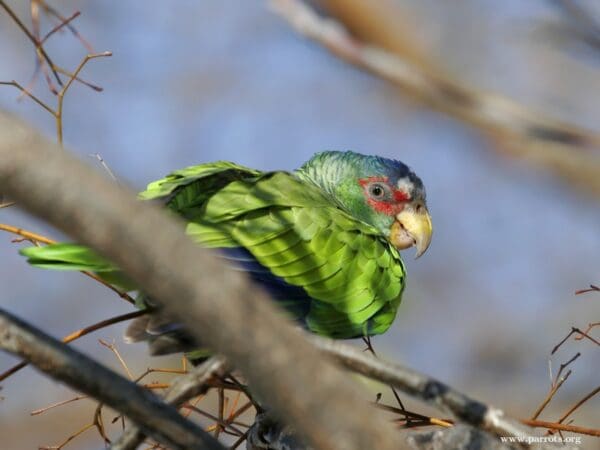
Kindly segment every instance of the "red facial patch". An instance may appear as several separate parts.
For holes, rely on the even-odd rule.
[[[359,184],[365,189],[364,193],[368,203],[375,211],[392,216],[398,214],[404,207],[405,202],[409,200],[409,195],[406,193],[389,184],[388,177],[375,176],[373,177],[362,178],[358,180]],[[370,184],[375,182],[379,182],[387,185],[393,195],[393,201],[387,200],[377,200],[372,198],[367,188]]]

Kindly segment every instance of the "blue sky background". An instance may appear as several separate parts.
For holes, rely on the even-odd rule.
[[[66,95],[64,123],[65,142],[80,158],[102,169],[90,154],[99,152],[121,180],[136,189],[176,168],[222,158],[262,169],[294,169],[319,149],[348,149],[400,159],[411,166],[424,180],[436,230],[429,253],[415,262],[407,251],[408,285],[397,321],[388,334],[375,340],[380,353],[430,374],[521,417],[529,416],[547,392],[549,351],[572,327],[598,320],[600,309],[598,296],[575,297],[572,292],[600,280],[600,209],[597,202],[544,172],[500,155],[481,134],[449,117],[413,104],[392,86],[350,66],[295,33],[260,1],[95,2],[66,0],[54,2],[65,14],[82,10],[75,26],[99,51],[112,50],[114,57],[91,62],[81,76],[104,87],[102,94],[77,85]],[[600,113],[598,55],[550,39],[547,28],[561,19],[549,2],[466,0],[447,2],[400,0],[429,55],[468,85],[502,93],[530,106],[597,131]],[[102,287],[77,274],[48,272],[27,267],[8,234],[0,234],[0,288],[2,305],[58,337],[89,323],[129,310],[127,305]],[[68,397],[67,390],[29,370],[3,384],[0,406],[0,436],[10,435],[13,450],[53,444],[84,424],[92,403],[31,418],[28,411]],[[554,359],[554,368],[580,350],[573,374],[545,418],[552,420],[597,384],[600,361],[597,348],[586,342],[568,344]],[[4,14],[0,14],[0,79],[27,82],[33,70],[34,55],[30,44]],[[143,346],[127,346],[121,342],[122,327],[113,326],[75,344],[117,369],[115,358],[97,343],[97,338],[114,339],[133,368],[179,363],[177,357],[148,360]],[[29,101],[15,102],[17,92],[3,86],[0,90],[0,106],[19,114],[53,137],[54,125],[51,116]],[[66,32],[51,39],[46,49],[62,67],[75,67],[86,51]],[[0,210],[0,221],[60,238],[61,234],[16,208]],[[575,417],[580,425],[598,425],[598,401],[592,401]],[[72,430],[58,429],[53,422],[74,413],[83,415],[73,421]],[[89,440],[74,443],[72,448],[97,448],[100,440],[90,434]],[[14,361],[0,353],[0,371]],[[40,82],[35,93],[53,101]],[[15,9],[26,18],[25,1]]]

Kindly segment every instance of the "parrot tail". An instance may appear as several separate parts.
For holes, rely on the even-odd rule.
[[[39,268],[70,271],[86,271],[95,273],[105,281],[123,290],[128,291],[136,289],[135,284],[130,280],[112,263],[99,255],[94,251],[88,247],[82,245],[69,243],[56,243],[41,247],[34,246],[21,249],[19,253],[27,258],[27,262],[32,265]]]
[[[81,245],[68,243],[57,243],[42,247],[30,247],[21,249],[19,253],[27,258],[27,262],[33,266],[47,269],[101,272],[118,270],[113,264],[98,255],[89,248]]]

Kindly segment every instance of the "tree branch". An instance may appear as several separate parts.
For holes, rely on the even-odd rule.
[[[345,367],[372,379],[391,385],[420,399],[445,412],[450,412],[461,421],[499,436],[526,436],[532,434],[532,430],[521,425],[517,420],[505,416],[504,412],[475,400],[432,378],[405,367],[382,360],[345,344],[317,336],[310,336],[310,340],[320,349]]]
[[[213,438],[201,429],[178,414],[176,409],[163,403],[155,395],[120,376],[84,355],[0,309],[0,348],[23,358],[43,372],[58,380],[66,383],[70,386],[97,399],[125,415],[140,426],[143,431],[160,442],[181,450],[193,449],[200,450],[223,450],[222,446]]]
[[[185,402],[199,395],[205,394],[210,387],[207,383],[215,376],[222,375],[226,372],[226,364],[224,358],[218,357],[212,357],[201,365],[192,369],[189,373],[181,376],[176,379],[164,397],[164,400],[175,407],[179,407]],[[111,446],[111,450],[134,450],[145,440],[145,435],[142,430],[134,426],[128,427],[118,440]]]
[[[364,398],[357,384],[319,353],[272,303],[266,294],[256,289],[244,275],[230,269],[210,252],[193,244],[184,233],[183,224],[154,205],[136,200],[131,192],[115,185],[6,113],[0,113],[0,190],[8,193],[23,207],[45,219],[114,262],[149,295],[163,306],[166,312],[179,319],[195,339],[233,362],[244,374],[256,395],[272,408],[273,412],[286,423],[291,423],[306,440],[317,449],[328,450],[338,449],[359,450],[370,448],[398,450],[398,434],[377,410],[364,415]]]
[[[341,22],[320,16],[300,0],[271,0],[274,9],[300,33],[314,40],[342,59],[394,84],[415,99],[432,108],[441,111],[484,131],[497,145],[498,149],[542,167],[568,180],[571,184],[600,197],[600,156],[597,151],[600,147],[600,135],[537,113],[510,99],[493,93],[475,90],[450,77],[441,69],[427,60],[397,21],[402,19],[391,1],[368,2],[357,0],[321,0],[324,4]],[[354,32],[358,39],[349,33]]]

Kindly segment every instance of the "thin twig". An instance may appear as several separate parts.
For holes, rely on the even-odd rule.
[[[522,422],[527,425],[533,427],[540,427],[545,428],[551,430],[556,430],[572,432],[576,433],[581,434],[600,437],[600,429],[596,429],[564,424],[560,423],[543,421],[539,420],[523,419]]]
[[[65,440],[61,443],[55,446],[42,446],[38,448],[41,450],[60,450],[66,446],[66,445],[85,432],[90,429],[94,427],[94,422],[86,425],[70,436]]]
[[[576,327],[572,327],[571,330],[564,339],[559,342],[553,349],[550,354],[554,354],[573,334],[577,334],[583,338],[584,337],[588,339],[597,345],[600,346],[600,342],[590,336],[586,333],[580,330],[580,329]]]
[[[399,408],[377,402],[373,402],[373,405],[378,408],[384,410],[397,414],[405,416],[407,418],[401,420],[406,420],[408,426],[410,423],[408,418],[422,422],[431,425],[438,425],[444,427],[449,427],[453,426],[453,421],[448,419],[443,419],[432,417],[409,411],[403,408]]]
[[[115,183],[119,184],[119,182],[117,178],[106,162],[103,158],[99,153],[95,153],[90,155],[92,157],[96,158],[111,178]]]
[[[199,366],[194,368],[190,372],[175,379],[165,397],[165,401],[177,407],[192,398],[205,394],[209,387],[208,382],[217,375],[225,373],[227,369],[226,364],[224,359],[219,357],[212,357]],[[112,445],[112,450],[134,450],[145,440],[145,433],[136,427],[132,426],[127,428],[118,440]]]
[[[239,439],[235,441],[229,449],[230,450],[234,450],[238,448],[243,442],[247,440],[249,432],[249,430],[247,430],[243,435],[239,437]]]
[[[85,395],[87,396],[76,396],[72,398],[54,403],[45,407],[31,411],[30,415],[33,416],[42,414],[52,409],[66,405],[80,400],[89,398],[89,396]]]
[[[89,53],[95,53],[95,51],[91,44],[82,36],[72,24],[68,23],[67,27],[70,31],[81,43],[87,51]],[[61,22],[65,22],[66,18],[62,15],[54,8],[45,1],[41,0],[37,0],[36,3],[40,4],[44,9],[46,13],[55,17]]]
[[[56,125],[57,137],[59,145],[63,146],[63,123],[62,121],[64,100],[65,96],[72,84],[86,64],[93,59],[112,56],[111,52],[106,51],[101,53],[89,54],[84,57],[73,73],[58,94],[57,100],[56,119]]]
[[[37,52],[41,55],[50,67],[53,73],[58,84],[62,87],[63,83],[58,74],[54,69],[54,64],[39,41],[35,37],[27,28],[10,7],[2,0],[0,0],[0,5],[17,25],[21,30],[29,39],[33,43],[35,47]]]
[[[229,429],[235,432],[239,436],[243,435],[244,432],[240,430],[231,424],[222,419],[198,408],[192,405],[188,404],[184,404],[182,407],[185,409],[189,409],[196,413],[212,420],[216,422],[215,430],[219,428],[220,425],[224,429]]]
[[[135,379],[134,378],[128,366],[122,357],[115,344],[114,343],[109,343],[101,339],[97,341],[103,346],[109,349],[116,357],[121,365],[124,369],[129,379],[133,381]]]
[[[558,380],[561,376],[562,372],[571,364],[575,361],[581,356],[581,352],[577,352],[571,359],[566,362],[561,364],[558,371],[555,379],[553,383],[553,386],[557,384]]]
[[[598,386],[580,400],[573,405],[568,411],[564,413],[562,417],[558,420],[558,424],[563,422],[575,411],[589,400],[594,396],[600,392],[600,386]]]
[[[28,96],[44,109],[48,112],[55,117],[57,113],[49,106],[34,95],[27,89],[22,86],[17,82],[13,80],[14,81],[0,81],[0,85],[4,85],[13,86],[18,89],[24,94]]]
[[[560,378],[556,384],[552,386],[550,390],[545,398],[532,415],[530,420],[534,420],[537,419],[546,406],[547,406],[563,383],[568,379],[572,372],[573,371],[569,370],[564,377]]]
[[[70,17],[66,18],[48,32],[40,41],[40,45],[42,45],[55,33],[63,28],[63,27],[68,26],[69,23],[81,15],[80,11],[75,11]]]
[[[578,295],[591,292],[600,292],[600,287],[596,286],[597,285],[590,284],[589,288],[579,290],[575,291],[575,294]]]
[[[600,322],[597,322],[593,323],[589,323],[585,331],[583,331],[583,334],[575,337],[574,340],[583,340],[586,335],[589,335],[590,331],[594,328],[598,326],[600,326]]]

